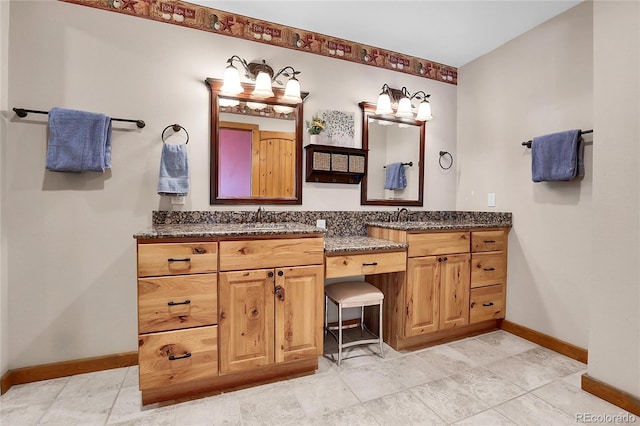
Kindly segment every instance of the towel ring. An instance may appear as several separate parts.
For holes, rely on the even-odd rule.
[[[452,155],[449,152],[445,151],[440,151],[439,154],[440,155],[439,159],[439,163],[440,167],[444,170],[447,170],[451,168],[454,162]],[[450,159],[450,163],[448,167],[444,167],[442,161],[443,156],[446,156],[444,155],[448,155]]]
[[[189,139],[189,135],[185,128],[181,126],[178,124],[174,124],[168,126],[163,130],[161,138],[162,138],[163,143],[165,143],[165,132],[170,128],[172,128],[174,132],[178,132],[183,129],[187,137],[185,144],[188,144]]]

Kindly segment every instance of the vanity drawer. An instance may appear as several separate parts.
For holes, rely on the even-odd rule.
[[[471,288],[499,284],[504,284],[506,279],[506,257],[504,252],[491,252],[487,253],[472,253],[471,282]]]
[[[318,264],[324,264],[324,238],[283,238],[280,239],[225,241],[220,241],[220,269],[225,271],[236,270],[268,268]]]
[[[472,252],[495,251],[501,251],[506,249],[506,236],[504,230],[493,230],[491,231],[475,231],[471,233],[471,239],[472,241],[471,246]]]
[[[160,243],[138,244],[138,277],[202,273],[214,272],[217,271],[217,251],[218,247],[216,242],[210,243]]]
[[[474,323],[494,319],[504,318],[504,289],[503,285],[494,285],[485,287],[472,289],[470,299],[470,323]]]
[[[460,253],[469,252],[470,244],[470,232],[445,232],[441,233],[429,233],[407,234],[407,243],[409,244],[408,257],[429,256],[434,255]]]
[[[403,271],[406,269],[406,251],[395,251],[397,252],[376,253],[330,256],[326,256],[326,269],[325,278],[344,277],[358,275],[365,275]]]
[[[139,382],[141,390],[156,388],[184,383],[195,380],[211,378],[218,376],[218,366],[217,325],[185,330],[172,331],[143,335],[139,337]]]
[[[139,333],[145,333],[179,329],[207,325],[217,324],[217,274],[199,274],[180,276],[139,278],[138,283],[138,323]]]

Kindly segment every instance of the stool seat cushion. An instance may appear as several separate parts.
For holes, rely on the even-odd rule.
[[[364,281],[347,281],[328,284],[325,288],[325,294],[331,299],[337,303],[341,304],[345,307],[354,306],[365,306],[379,304],[384,299],[384,294],[374,286]]]

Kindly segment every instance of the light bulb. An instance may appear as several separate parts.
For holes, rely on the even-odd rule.
[[[431,108],[430,104],[426,99],[419,104],[418,111],[416,118],[416,120],[421,121],[426,121],[434,119],[431,113]]]
[[[267,104],[255,102],[246,102],[247,107],[253,110],[261,110],[265,108]]]
[[[252,94],[256,97],[261,98],[266,98],[274,96],[271,85],[271,78],[268,73],[264,72],[265,71],[260,71],[256,78],[255,88]]]
[[[243,92],[243,89],[240,83],[240,78],[238,70],[231,63],[224,71],[224,81],[222,86],[220,89],[222,93],[229,95],[236,95]]]
[[[240,102],[236,99],[232,99],[224,98],[220,97],[218,102],[220,107],[233,107],[238,106]]]
[[[291,107],[280,105],[274,105],[273,108],[276,113],[285,114],[291,113],[293,111],[293,107]]]
[[[294,77],[287,82],[285,88],[284,96],[280,99],[285,102],[296,103],[301,103],[302,101],[300,91],[300,84],[298,80]]]
[[[398,107],[396,114],[396,117],[405,118],[413,118],[412,107],[410,100],[406,97],[405,97],[399,100]]]
[[[379,95],[376,108],[375,114],[380,115],[391,114],[393,111],[391,106],[391,102],[390,98],[388,94],[383,92]]]

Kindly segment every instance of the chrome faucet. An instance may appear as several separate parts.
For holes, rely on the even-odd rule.
[[[403,207],[404,208],[398,209],[396,216],[396,222],[398,222],[400,221],[400,217],[402,212],[406,212],[407,213],[407,217],[408,219],[409,211],[408,209]]]
[[[261,223],[262,221],[262,215],[264,211],[264,208],[261,206],[260,205],[256,213],[255,217],[255,221]]]

